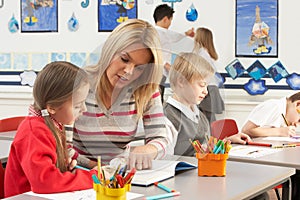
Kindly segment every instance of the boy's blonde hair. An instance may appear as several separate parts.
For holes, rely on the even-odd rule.
[[[163,65],[162,66],[161,47],[159,37],[155,28],[148,22],[138,19],[129,19],[118,26],[114,29],[104,44],[98,64],[94,66],[87,67],[86,70],[92,75],[91,79],[96,79],[96,83],[94,85],[96,91],[96,95],[102,103],[107,96],[110,90],[111,92],[110,84],[106,72],[107,68],[110,64],[116,54],[121,52],[128,47],[134,44],[141,44],[151,52],[152,59],[142,74],[133,84],[137,88],[134,88],[134,94],[137,107],[137,115],[141,116],[143,111],[154,92],[158,90],[158,86],[162,77]]]
[[[190,83],[198,79],[205,79],[213,75],[214,71],[214,70],[210,64],[202,57],[194,53],[182,53],[178,54],[171,68],[169,77],[170,81],[171,88],[175,88],[178,82],[178,80],[183,78]]]

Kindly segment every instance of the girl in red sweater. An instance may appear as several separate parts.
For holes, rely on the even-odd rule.
[[[29,115],[20,125],[11,147],[6,169],[5,174],[5,196],[8,197],[30,191],[37,193],[49,193],[64,192],[92,188],[92,180],[91,176],[96,170],[86,171],[78,169],[73,169],[77,161],[72,161],[68,158],[64,125],[72,124],[86,109],[85,104],[85,99],[88,93],[89,87],[88,79],[86,73],[78,67],[68,62],[58,61],[60,62],[53,62],[45,66],[38,74],[33,89],[34,104],[29,107]]]

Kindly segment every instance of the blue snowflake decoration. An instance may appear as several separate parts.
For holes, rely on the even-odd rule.
[[[228,66],[225,67],[225,69],[227,72],[232,78],[233,79],[235,79],[240,76],[244,73],[245,69],[238,59],[235,59],[235,60],[231,62]]]
[[[22,85],[28,85],[32,87],[33,87],[37,74],[33,71],[24,71],[24,72],[20,74],[21,82]]]
[[[265,84],[265,80],[257,80],[251,79],[244,85],[244,89],[251,95],[261,95],[265,93],[268,89]]]
[[[286,78],[286,82],[290,87],[291,88],[294,90],[299,90],[300,88],[300,75],[296,73],[293,73]]]
[[[287,77],[289,74],[285,68],[279,60],[278,62],[271,66],[268,70],[268,72],[270,76],[275,82],[276,83],[282,79],[283,78]]]
[[[247,71],[250,77],[251,76],[254,80],[258,80],[264,76],[267,72],[266,68],[265,68],[259,60],[256,60],[247,70]]]

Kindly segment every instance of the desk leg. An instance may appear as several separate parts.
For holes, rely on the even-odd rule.
[[[282,184],[282,200],[291,200],[292,192],[291,184],[291,180],[290,177],[287,181]]]

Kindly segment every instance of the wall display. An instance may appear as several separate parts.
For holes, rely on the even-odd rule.
[[[117,26],[128,19],[135,18],[137,18],[137,0],[98,0],[98,31],[101,32],[107,32],[111,31]]]
[[[186,12],[186,18],[187,20],[192,22],[197,20],[198,16],[198,13],[196,9],[192,3],[191,5]]]
[[[88,1],[90,0],[86,0],[81,2],[81,7],[83,8],[87,8],[88,7],[90,2]]]
[[[166,2],[171,3],[171,7],[174,8],[174,3],[178,2],[182,2],[182,0],[162,0],[162,2]]]
[[[21,0],[21,32],[58,32],[58,9],[57,0],[42,0],[38,1],[30,0]]]
[[[14,33],[18,31],[19,29],[19,24],[15,17],[14,18],[14,14],[9,21],[8,24],[8,28],[11,33]]]
[[[73,32],[77,31],[79,27],[79,22],[77,18],[76,19],[74,12],[71,17],[68,21],[67,26],[68,24],[68,29]]]
[[[278,57],[278,0],[236,0],[236,34],[235,51],[236,57]]]

